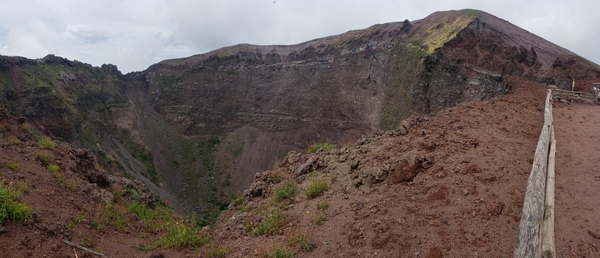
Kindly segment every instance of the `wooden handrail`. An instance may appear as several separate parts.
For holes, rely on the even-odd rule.
[[[515,245],[514,256],[521,258],[542,257],[542,242],[547,243],[543,239],[551,235],[551,241],[548,245],[554,246],[554,240],[553,233],[542,234],[542,226],[545,220],[546,206],[547,179],[549,164],[549,157],[551,146],[553,131],[552,104],[552,90],[549,90],[547,96],[545,104],[544,121],[534,156],[533,166],[528,180],[521,218]],[[552,209],[549,213],[553,214],[553,200],[552,203]],[[553,183],[547,187],[555,188]],[[547,229],[553,231],[553,227]],[[550,166],[554,167],[554,163]]]

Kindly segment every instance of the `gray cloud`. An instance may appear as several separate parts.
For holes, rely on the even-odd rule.
[[[17,1],[0,0],[0,55],[19,55],[31,58],[40,58],[50,53],[96,65],[107,63],[116,64],[122,72],[142,70],[152,64],[165,59],[190,56],[234,44],[245,43],[266,45],[279,44],[294,44],[321,37],[343,33],[349,30],[365,28],[378,23],[420,19],[435,11],[470,8],[482,10],[493,14],[572,51],[596,63],[600,63],[600,48],[594,47],[598,37],[595,32],[600,31],[600,25],[594,12],[600,8],[600,1],[575,0],[569,1],[549,0],[519,1],[515,0],[499,1],[471,0],[438,1],[428,0],[372,0],[368,1],[348,0],[218,0],[179,0],[129,1],[107,0],[93,1],[61,0],[49,1],[39,0]]]
[[[97,43],[108,40],[115,36],[103,29],[95,26],[82,24],[74,24],[72,25],[68,24],[64,33],[65,37],[76,41],[80,43],[92,44]]]

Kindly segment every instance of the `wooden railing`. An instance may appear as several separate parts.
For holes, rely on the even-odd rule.
[[[555,143],[553,125],[552,108],[553,90],[549,90],[545,102],[544,123],[535,152],[532,170],[529,177],[523,205],[523,208],[514,250],[514,257],[524,258],[541,257],[555,257],[554,230],[554,181]]]
[[[552,90],[552,96],[553,100],[562,100],[566,101],[593,104],[600,104],[599,99],[598,101],[598,96],[594,94],[575,91],[570,91],[557,89],[553,89],[555,90]]]

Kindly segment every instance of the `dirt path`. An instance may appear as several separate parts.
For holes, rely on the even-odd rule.
[[[569,105],[559,104],[554,107],[553,113],[555,125],[555,136],[557,143],[556,168],[556,196],[555,225],[557,257],[600,257],[600,143],[600,107],[582,104],[573,104]]]

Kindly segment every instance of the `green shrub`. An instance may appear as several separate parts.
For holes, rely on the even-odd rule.
[[[48,137],[43,137],[38,140],[38,145],[48,150],[53,150],[55,147],[55,143]]]
[[[11,138],[8,140],[10,144],[17,145],[22,145],[22,141],[16,138]]]
[[[321,212],[319,212],[318,215],[315,216],[313,220],[317,225],[322,225],[327,219],[327,217],[325,213]]]
[[[293,258],[293,252],[289,251],[284,248],[279,247],[275,247],[273,251],[269,254],[269,258]]]
[[[8,188],[4,187],[3,183],[0,182],[0,225],[2,225],[5,220],[19,221],[21,222],[30,219],[33,215],[32,209],[28,206],[19,202],[17,195],[15,192]]]
[[[322,201],[317,204],[317,208],[320,210],[327,210],[329,206],[329,202],[327,201]]]
[[[305,192],[306,196],[310,199],[314,198],[323,194],[328,188],[327,182],[325,180],[321,179],[313,179],[311,183],[306,187]]]
[[[269,182],[275,184],[283,181],[283,176],[281,172],[277,171],[269,176],[267,180]]]
[[[336,147],[336,145],[331,143],[317,143],[310,145],[307,149],[307,153],[314,153],[320,150],[328,150],[335,149]]]
[[[59,171],[60,169],[59,165],[51,164],[47,166],[47,169],[53,176],[58,182],[62,184],[63,181],[62,174],[61,175]]]
[[[49,161],[49,157],[48,154],[42,152],[38,152],[37,154],[36,152],[36,158],[44,165],[48,165]]]
[[[155,246],[166,248],[180,248],[193,247],[203,245],[209,242],[209,239],[200,235],[200,225],[202,224],[192,220],[180,221],[175,219],[170,209],[162,206],[151,208],[137,202],[130,202],[127,206],[127,212],[134,214],[141,220],[150,231],[161,233],[163,234],[155,244]]]
[[[11,161],[6,163],[6,166],[14,171],[18,171],[19,169],[19,163],[14,161]]]
[[[284,200],[286,199],[293,200],[296,195],[298,191],[298,190],[295,184],[291,181],[289,181],[277,186],[275,189],[276,199],[279,200]]]
[[[131,202],[127,204],[127,212],[137,215],[140,219],[146,226],[149,230],[154,231],[159,231],[168,227],[168,225],[176,223],[174,219],[171,211],[167,208],[161,207],[157,207],[152,209],[144,205],[137,202]]]
[[[265,218],[258,222],[252,222],[247,228],[248,233],[251,235],[274,235],[280,227],[286,223],[286,215],[278,210],[276,210],[267,214]]]
[[[111,225],[121,232],[127,232],[127,226],[126,228],[127,223],[123,215],[119,209],[119,206],[112,205],[107,203],[104,207],[100,206],[96,208],[96,212],[94,218],[95,222],[99,225]]]
[[[177,222],[176,225],[169,227],[165,235],[164,235],[157,241],[156,245],[165,248],[180,248],[193,247],[200,246],[206,244],[210,241],[207,237],[200,237],[200,228],[195,226]]]

